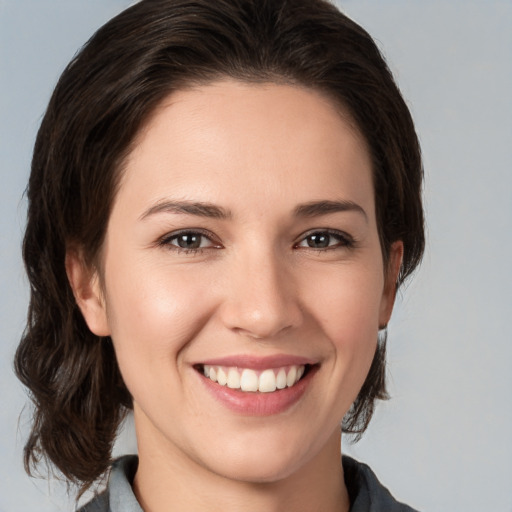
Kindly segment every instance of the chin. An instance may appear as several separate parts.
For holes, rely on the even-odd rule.
[[[225,478],[242,482],[257,484],[268,484],[277,482],[286,479],[296,471],[298,466],[296,461],[283,460],[282,456],[274,460],[268,460],[262,461],[260,457],[258,460],[252,460],[248,457],[244,457],[240,460],[232,461],[225,461],[221,468],[212,468],[216,473]]]
[[[292,440],[290,436],[285,436],[284,441],[281,435],[276,439],[270,439],[265,435],[263,439],[255,437],[250,440],[226,443],[222,447],[219,443],[215,450],[209,452],[207,460],[203,459],[203,464],[211,471],[221,476],[232,480],[258,484],[278,482],[289,477],[300,469],[313,455],[304,449],[307,443]],[[310,450],[314,452],[314,447]]]

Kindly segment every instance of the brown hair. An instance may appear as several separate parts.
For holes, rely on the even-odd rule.
[[[23,253],[31,288],[27,326],[15,357],[16,374],[30,391],[35,407],[33,427],[24,451],[27,471],[42,458],[50,460],[70,481],[87,488],[109,468],[112,447],[120,421],[132,403],[121,377],[110,338],[100,339],[89,331],[75,302],[65,271],[65,249],[72,243],[82,248],[87,263],[93,265],[102,245],[122,165],[140,128],[162,99],[178,89],[224,77],[251,82],[275,82],[297,84],[322,91],[349,112],[367,142],[372,156],[378,229],[385,262],[393,241],[403,240],[404,256],[397,286],[417,267],[424,249],[423,213],[421,199],[422,168],[420,151],[411,116],[385,62],[370,35],[325,0],[142,0],[111,20],[97,32],[65,69],[54,91],[37,136],[28,191],[29,206]],[[385,398],[385,339],[380,340],[370,372],[358,397],[343,422],[344,431],[361,434],[367,426],[377,398]]]

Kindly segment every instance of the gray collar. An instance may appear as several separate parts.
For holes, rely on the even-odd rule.
[[[78,512],[143,512],[132,490],[132,484],[138,465],[138,456],[131,455],[122,457],[118,459],[113,463],[110,474],[107,489],[97,496],[91,501],[78,510]]]
[[[396,501],[389,492],[378,480],[374,473],[368,466],[343,455],[343,464],[345,480],[349,492],[351,503],[350,512],[415,512],[412,508]],[[138,456],[131,455],[122,457],[116,460],[112,466],[107,489],[77,512],[144,512],[132,491],[132,484],[138,465]]]
[[[124,456],[114,462],[109,480],[109,498],[110,512],[143,512],[132,490],[132,484],[138,464],[138,458],[133,456]]]

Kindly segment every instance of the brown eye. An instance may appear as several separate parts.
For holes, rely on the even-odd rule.
[[[331,235],[324,233],[320,233],[318,234],[314,234],[306,237],[306,242],[308,247],[315,248],[325,248],[329,246],[331,242]]]
[[[205,236],[197,233],[184,233],[176,236],[173,240],[174,244],[181,248],[186,249],[197,249],[202,246],[202,242]]]
[[[308,233],[297,245],[297,247],[304,248],[316,249],[320,250],[325,249],[333,249],[352,246],[353,243],[350,237],[340,232],[324,231],[316,231]]]
[[[201,251],[202,249],[217,248],[221,248],[220,244],[213,241],[214,239],[212,234],[194,230],[185,230],[168,234],[159,241],[159,245],[175,250],[187,252],[188,251]]]

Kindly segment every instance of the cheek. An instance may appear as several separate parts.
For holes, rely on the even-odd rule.
[[[328,357],[329,373],[332,384],[331,390],[333,403],[339,403],[335,408],[344,414],[357,395],[369,371],[375,352],[378,336],[379,313],[383,287],[383,277],[379,265],[371,265],[358,268],[341,267],[329,275],[325,272],[319,272],[309,283],[307,300],[310,311],[322,333],[322,337],[328,340],[331,357]]]
[[[200,283],[200,276],[185,272],[171,272],[161,265],[149,265],[141,262],[140,267],[134,264],[129,269],[119,266],[110,270],[109,279],[106,284],[107,294],[106,298],[108,319],[117,356],[121,370],[128,380],[129,374],[151,369],[152,373],[156,373],[157,369],[165,366],[167,375],[169,366],[174,360],[178,365],[181,352],[194,337],[208,319],[207,298]]]
[[[379,314],[383,288],[383,276],[379,267],[370,265],[355,267],[341,266],[330,272],[318,272],[312,276],[308,276],[308,281],[303,286],[307,302],[314,315],[331,340],[350,345],[367,338],[368,334],[378,331]]]

